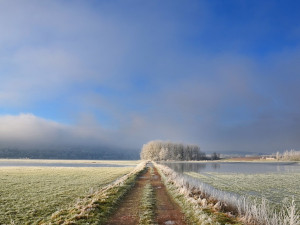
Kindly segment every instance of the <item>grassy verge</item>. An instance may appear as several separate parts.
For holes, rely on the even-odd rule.
[[[55,213],[48,219],[39,224],[98,224],[105,224],[108,218],[115,209],[117,205],[121,200],[126,193],[134,186],[137,176],[144,171],[146,163],[142,162],[130,173],[124,176],[113,183],[90,195],[78,202],[73,206],[66,209],[61,210]]]
[[[154,224],[155,212],[155,194],[152,185],[149,183],[147,183],[143,191],[140,208],[140,217],[139,224],[142,225],[149,225]]]
[[[231,214],[220,211],[220,207],[218,202],[214,201],[213,199],[205,198],[207,196],[202,196],[201,193],[189,188],[189,184],[182,179],[176,176],[176,173],[167,167],[161,165],[155,164],[156,169],[157,168],[168,191],[173,198],[180,206],[184,213],[189,224],[201,225],[206,224],[222,225],[229,224],[242,224]]]

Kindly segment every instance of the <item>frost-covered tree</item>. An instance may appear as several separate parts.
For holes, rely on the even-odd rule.
[[[291,161],[300,161],[300,151],[298,151],[291,149],[293,150],[288,151],[287,149],[282,155],[281,158],[282,160]]]
[[[286,151],[282,153],[278,152],[276,154],[274,153],[273,152],[272,157],[276,158],[277,160],[290,161],[300,161],[300,151],[295,150],[291,149],[293,150],[286,150]]]
[[[159,156],[160,160],[167,160],[171,158],[170,153],[168,148],[164,148],[164,146],[160,151]]]
[[[211,159],[212,160],[216,160],[220,159],[220,155],[215,152],[213,154],[212,152]]]
[[[163,161],[168,160],[196,160],[205,159],[205,153],[204,153],[200,151],[200,147],[196,145],[184,145],[180,143],[176,143],[159,141],[151,141],[146,144],[143,145],[142,150],[140,155],[141,159],[158,161],[159,160]]]

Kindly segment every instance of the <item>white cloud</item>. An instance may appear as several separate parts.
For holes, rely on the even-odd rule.
[[[68,130],[68,127],[55,122],[39,118],[31,114],[21,114],[17,116],[10,115],[6,115],[0,116],[0,139],[1,145],[16,146],[20,146],[24,145],[35,146],[49,144],[54,143],[59,140],[62,140],[61,134]]]

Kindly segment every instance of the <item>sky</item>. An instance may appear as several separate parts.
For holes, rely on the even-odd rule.
[[[0,147],[57,146],[95,146],[106,145],[121,149],[140,149],[144,143],[156,139],[196,144],[205,152],[220,152],[237,151],[269,153],[300,148],[300,1],[250,1],[230,0],[226,1],[132,0],[95,1],[37,0],[0,0]]]

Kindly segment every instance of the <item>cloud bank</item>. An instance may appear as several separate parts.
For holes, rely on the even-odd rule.
[[[238,151],[271,152],[300,147],[300,106],[299,97],[300,72],[299,15],[292,4],[285,11],[278,2],[270,6],[266,3],[229,4],[210,1],[192,1],[187,5],[183,1],[119,2],[84,2],[80,1],[66,2],[57,1],[45,2],[33,1],[1,1],[0,6],[0,102],[0,146],[34,146],[103,145],[137,149],[150,140],[157,139],[199,144],[204,151]],[[231,14],[226,9],[234,7]]]

